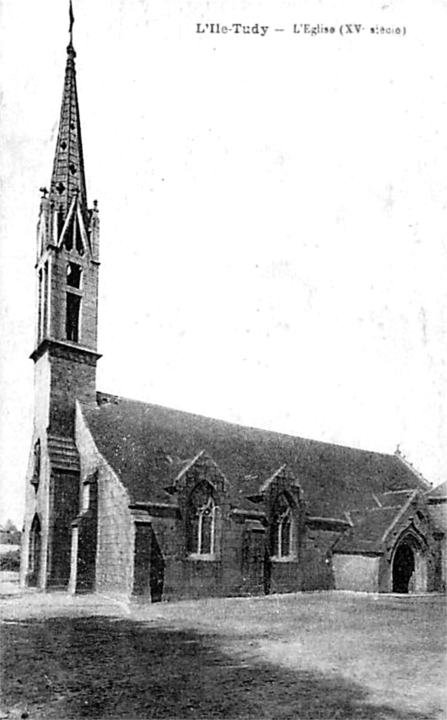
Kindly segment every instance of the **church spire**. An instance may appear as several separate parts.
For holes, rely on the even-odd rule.
[[[72,42],[74,16],[71,1],[69,7],[69,40],[59,128],[54,159],[50,192],[43,187],[37,231],[37,250],[36,265],[38,292],[36,347],[33,357],[37,362],[40,353],[44,352],[49,342],[69,342],[91,353],[96,353],[97,339],[97,291],[99,256],[99,221],[97,203],[93,202],[93,208],[88,208],[76,80],[75,63],[76,54]]]
[[[83,214],[87,211],[87,205],[86,186],[83,155],[80,118],[77,93],[75,61],[76,53],[73,44],[73,26],[74,20],[72,4],[70,0],[69,11],[69,43],[67,49],[67,60],[58,135],[54,159],[50,190],[50,202],[59,215],[59,221],[64,222],[69,212],[75,198],[76,198]]]

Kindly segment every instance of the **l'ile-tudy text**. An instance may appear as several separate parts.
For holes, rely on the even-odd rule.
[[[230,33],[237,34],[254,34],[256,35],[265,36],[270,26],[257,24],[251,25],[247,25],[240,23],[234,23],[227,25],[219,23],[197,23],[196,32],[200,34],[206,33],[211,34],[226,34]]]
[[[400,35],[404,36],[406,33],[406,27],[394,26],[385,26],[377,25],[369,27],[358,23],[343,23],[337,26],[331,25],[304,23],[294,23],[290,29],[294,35],[309,35],[311,36],[340,34],[341,36],[362,35],[368,34],[373,35]],[[252,25],[248,24],[238,23],[225,24],[219,23],[202,23],[196,23],[196,34],[202,34],[225,35],[229,34],[238,35],[252,35],[261,37],[265,37],[269,30],[273,33],[281,33],[286,32],[286,28],[279,28],[257,23]]]

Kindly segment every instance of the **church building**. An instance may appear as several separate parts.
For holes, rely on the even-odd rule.
[[[22,544],[21,585],[42,590],[65,589],[70,592],[99,592],[147,602],[204,596],[227,596],[335,589],[405,593],[443,590],[445,583],[445,490],[439,496],[402,456],[359,450],[243,426],[99,392],[96,388],[99,254],[99,219],[97,203],[88,204],[75,69],[75,53],[70,32],[58,135],[49,190],[42,190],[37,234],[35,346],[31,356],[35,371],[34,426],[26,484],[26,511]]]

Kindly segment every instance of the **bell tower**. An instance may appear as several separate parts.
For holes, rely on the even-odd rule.
[[[70,569],[71,524],[79,509],[79,457],[75,441],[75,409],[77,400],[83,403],[95,402],[96,392],[97,325],[99,252],[99,221],[96,201],[88,207],[76,79],[75,52],[72,35],[74,17],[70,1],[70,38],[68,47],[58,135],[49,190],[43,187],[37,231],[36,278],[36,318],[35,347],[30,359],[34,360],[35,381],[33,442],[27,478],[25,523],[21,565],[21,583],[42,588],[68,586]]]

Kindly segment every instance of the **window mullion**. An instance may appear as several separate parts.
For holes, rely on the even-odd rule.
[[[202,536],[203,514],[203,510],[200,510],[199,513],[198,528],[197,549],[198,554],[201,554],[202,550]]]
[[[214,505],[211,512],[210,543],[210,554],[214,554],[215,532],[215,514],[216,508]]]

